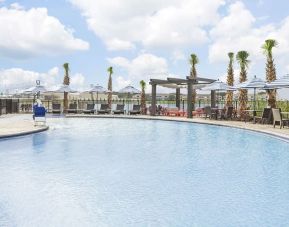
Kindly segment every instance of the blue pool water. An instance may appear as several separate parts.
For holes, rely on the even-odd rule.
[[[51,129],[47,132],[24,137],[0,141],[0,226],[117,226],[181,226],[289,226],[289,143],[264,135],[242,130],[195,124],[158,121],[107,119],[52,119],[49,124]]]

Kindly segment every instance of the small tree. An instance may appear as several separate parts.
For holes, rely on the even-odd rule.
[[[146,114],[146,96],[145,92],[146,84],[144,80],[142,80],[140,81],[141,91],[141,112],[142,114]]]
[[[112,81],[113,67],[110,66],[107,70],[109,74],[108,85],[108,105],[111,110],[112,104]]]
[[[234,59],[234,53],[230,52],[228,54],[229,59],[229,63],[227,71],[227,83],[229,86],[233,86],[234,84],[234,71],[233,67]],[[227,91],[226,96],[226,105],[228,106],[232,106],[233,104],[233,91]]]

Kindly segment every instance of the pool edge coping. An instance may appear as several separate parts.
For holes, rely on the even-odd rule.
[[[41,126],[41,128],[34,129],[32,130],[28,130],[20,132],[7,134],[0,135],[0,139],[7,139],[17,137],[29,135],[38,133],[46,131],[49,129],[49,126]]]
[[[105,118],[126,119],[131,119],[138,120],[136,119],[143,120],[157,120],[164,121],[181,122],[199,124],[217,126],[232,128],[241,129],[258,133],[261,133],[278,139],[286,142],[289,143],[289,136],[287,136],[283,134],[271,132],[260,129],[247,128],[242,126],[234,125],[228,125],[212,122],[204,122],[194,121],[193,119],[183,118],[171,118],[156,116],[151,116],[153,117],[147,116],[133,116],[125,115],[127,116],[120,115],[122,116],[114,115],[66,115],[65,118]]]

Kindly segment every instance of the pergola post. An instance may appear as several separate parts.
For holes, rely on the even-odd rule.
[[[192,109],[193,111],[192,106],[193,108],[192,103],[192,85],[191,81],[188,81],[187,86],[187,118],[192,118]]]
[[[151,110],[150,114],[151,116],[155,116],[156,114],[156,87],[157,85],[153,83],[152,85],[151,83],[152,87],[152,97]]]
[[[216,92],[217,91],[213,90],[211,92],[211,106],[212,108],[216,107]]]
[[[180,88],[176,88],[176,107],[180,109],[180,104],[181,106],[180,99]]]

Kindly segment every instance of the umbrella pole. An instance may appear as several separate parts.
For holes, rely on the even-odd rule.
[[[127,93],[127,97],[128,107],[128,114],[129,112],[129,93]]]
[[[97,112],[98,110],[98,90],[97,92]]]
[[[253,112],[253,115],[255,118],[256,114],[256,88],[254,88],[254,95],[253,100],[254,98],[253,103],[253,110],[254,108]]]

